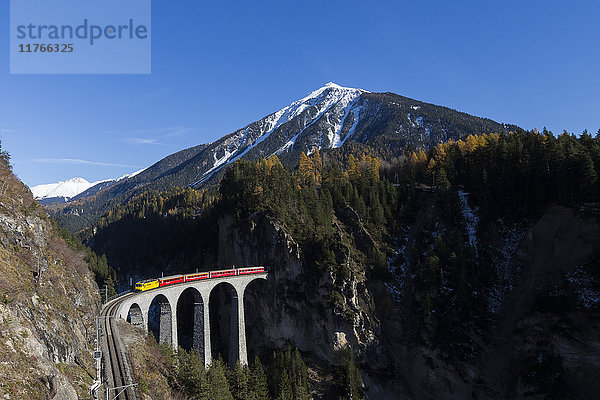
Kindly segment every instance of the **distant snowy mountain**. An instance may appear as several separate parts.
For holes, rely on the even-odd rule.
[[[42,199],[54,197],[71,198],[88,189],[96,183],[89,183],[86,179],[80,177],[76,177],[65,181],[61,181],[57,183],[37,185],[31,188],[34,198],[38,199]]]
[[[35,199],[46,205],[57,203],[63,203],[67,202],[81,194],[95,187],[101,186],[104,188],[108,187],[118,182],[138,174],[143,171],[143,169],[134,173],[123,175],[122,177],[115,179],[110,179],[93,182],[91,183],[85,179],[80,177],[75,177],[68,180],[55,183],[37,185],[30,188],[31,191]]]

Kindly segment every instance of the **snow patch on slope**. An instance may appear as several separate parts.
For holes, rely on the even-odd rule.
[[[301,132],[294,136],[283,146],[277,150],[274,154],[278,156],[284,152],[284,151],[291,150],[293,147],[295,143]]]
[[[487,297],[488,312],[496,316],[503,309],[506,296],[513,292],[515,283],[520,271],[519,265],[513,262],[513,258],[517,251],[518,247],[528,230],[526,226],[511,225],[507,226],[502,219],[498,219],[499,233],[502,238],[503,245],[498,249],[491,248],[488,250],[493,251],[492,259],[493,267],[496,273],[494,280]]]
[[[360,93],[353,93],[343,97],[339,102],[337,106],[341,106],[343,112],[343,116],[338,122],[334,124],[334,128],[332,133],[329,137],[330,148],[337,148],[342,146],[346,139],[350,136],[350,132],[343,137],[345,138],[341,138],[341,135],[344,124],[350,112],[353,112],[354,120],[353,126],[355,126],[358,121],[358,113],[354,112],[353,108],[354,108],[357,102],[360,97]]]
[[[477,227],[479,220],[477,215],[475,211],[469,206],[468,201],[468,194],[459,189],[458,194],[460,201],[462,210],[462,214],[465,222],[465,225],[470,244],[473,248],[475,252],[475,256],[478,257],[477,239],[476,234]]]
[[[352,110],[353,115],[354,119],[353,118],[353,123],[348,132],[341,141],[338,147],[341,147],[349,137],[351,137],[354,133],[358,124],[360,116],[360,113],[364,107],[360,106],[358,107],[353,107]]]
[[[578,268],[575,272],[569,275],[567,279],[572,286],[577,298],[578,305],[584,309],[592,310],[600,308],[600,283],[590,274],[582,268]]]

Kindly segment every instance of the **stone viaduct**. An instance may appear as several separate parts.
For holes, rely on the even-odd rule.
[[[248,364],[247,356],[244,311],[244,294],[248,284],[257,279],[266,279],[267,272],[255,274],[223,277],[181,283],[137,293],[124,299],[118,307],[117,315],[124,320],[129,319],[131,323],[148,331],[149,327],[149,313],[151,305],[155,300],[159,302],[160,315],[159,334],[158,341],[162,343],[170,343],[174,348],[178,346],[177,306],[180,298],[184,291],[191,292],[194,298],[193,317],[193,348],[199,351],[204,357],[204,362],[206,366],[210,365],[212,360],[209,304],[211,293],[216,286],[224,283],[231,286],[232,290],[229,348],[229,361],[238,359],[243,366]]]

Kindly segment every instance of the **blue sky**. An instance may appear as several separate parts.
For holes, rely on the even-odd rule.
[[[3,148],[11,153],[15,171],[26,184],[33,185],[82,176],[90,181],[119,176],[147,166],[180,149],[215,140],[294,101],[328,82],[375,91],[388,91],[531,129],[535,127],[579,133],[585,129],[595,133],[600,127],[600,4],[596,1],[428,1],[391,1],[213,2],[194,0],[152,1],[152,75],[9,75],[9,38],[0,41],[0,138]],[[9,9],[7,0],[0,5],[0,19],[7,33]]]

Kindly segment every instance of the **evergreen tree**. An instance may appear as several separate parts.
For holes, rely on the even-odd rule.
[[[220,358],[216,358],[211,365],[208,371],[208,383],[209,387],[208,400],[233,400],[233,399],[226,376],[226,368],[223,362]]]
[[[446,171],[444,168],[440,168],[437,173],[436,184],[441,190],[446,191],[450,189],[451,188],[451,184],[449,180],[448,179]]]
[[[298,350],[289,347],[285,350],[279,350],[273,353],[273,359],[270,379],[272,396],[276,399],[305,400],[310,399],[308,388],[308,377],[307,368]]]
[[[107,278],[104,281],[105,285],[107,289],[107,297],[110,298],[113,296],[115,296],[117,294],[115,288],[114,281],[112,275],[109,274]]]
[[[178,363],[178,379],[184,392],[193,399],[203,399],[208,397],[209,393],[209,387],[203,361],[201,355],[195,350],[193,350],[189,353],[180,348],[177,353]]]
[[[305,400],[310,399],[308,391],[308,377],[307,368],[297,348],[291,354],[291,366],[292,374],[291,372],[294,400]]]
[[[2,150],[1,140],[0,142],[0,162],[4,164],[4,166],[8,168],[10,170],[12,170],[12,168],[10,164],[10,156],[8,152]]]
[[[229,384],[231,392],[235,400],[244,400],[249,397],[247,368],[242,366],[239,359],[229,374]]]
[[[277,392],[276,400],[294,400],[294,396],[292,387],[287,371],[283,370],[281,373],[279,382]]]
[[[270,399],[268,387],[267,378],[262,364],[258,356],[256,356],[252,367],[250,376],[251,376],[250,382],[251,394],[252,397],[257,400],[268,400]]]
[[[586,197],[590,194],[592,194],[598,177],[596,172],[592,158],[589,154],[583,154],[580,160],[580,164],[578,173],[579,177],[578,181],[581,192],[582,195]]]
[[[346,364],[345,369],[345,373],[347,392],[349,399],[354,400],[363,399],[364,395],[364,389],[363,391],[364,384],[360,372],[359,368],[355,365],[353,354]]]

